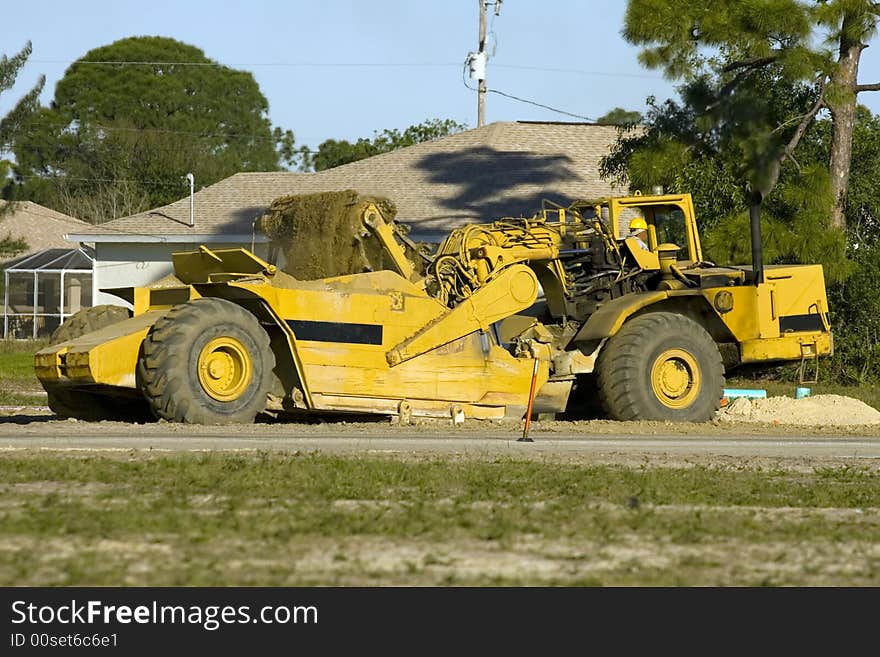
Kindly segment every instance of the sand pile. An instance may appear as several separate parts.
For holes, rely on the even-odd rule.
[[[376,204],[388,224],[401,228],[394,220],[396,208],[393,202],[383,197],[361,195],[352,189],[344,191],[282,196],[274,200],[266,213],[259,219],[258,226],[284,254],[286,262],[282,270],[298,279],[309,280],[392,268],[392,262],[379,241],[362,223],[363,212],[370,203]]]
[[[880,423],[880,411],[857,399],[834,394],[823,394],[798,399],[782,396],[760,399],[736,398],[729,405],[718,412],[717,416],[721,421],[775,423],[788,425],[815,426],[848,426]]]

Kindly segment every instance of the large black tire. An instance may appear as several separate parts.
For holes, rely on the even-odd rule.
[[[144,422],[152,419],[149,409],[143,400],[126,397],[112,397],[85,388],[54,385],[44,385],[47,393],[48,405],[53,412],[62,419],[71,418],[87,421],[100,421],[104,420]],[[70,317],[53,332],[50,338],[50,345],[59,344],[107,327],[130,318],[132,312],[123,306],[105,304],[82,309]]]
[[[721,355],[713,339],[703,327],[693,320],[680,314],[665,312],[651,312],[628,321],[617,334],[608,340],[600,353],[597,365],[597,380],[601,402],[609,417],[618,420],[646,420],[700,422],[710,420],[719,408],[725,381]]]
[[[50,338],[50,344],[53,345],[68,341],[89,333],[117,323],[131,317],[131,311],[124,307],[116,305],[105,304],[82,309],[70,317],[55,329]]]
[[[152,326],[144,342],[138,369],[141,389],[155,415],[165,420],[195,424],[238,424],[253,423],[257,414],[265,409],[275,361],[268,334],[252,314],[235,303],[217,298],[201,298],[176,306]]]

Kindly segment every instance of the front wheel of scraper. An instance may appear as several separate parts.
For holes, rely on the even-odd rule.
[[[265,407],[275,361],[267,334],[253,314],[232,302],[216,298],[201,298],[175,307],[151,328],[144,342],[143,354],[138,365],[142,391],[157,417],[172,421],[194,424],[250,424]]]

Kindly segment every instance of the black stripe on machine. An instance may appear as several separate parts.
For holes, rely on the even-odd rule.
[[[825,327],[820,315],[815,313],[805,314],[785,316],[781,316],[779,320],[780,332],[784,333],[789,332],[818,331],[824,331]]]
[[[288,324],[293,331],[297,339],[301,340],[342,343],[381,345],[383,338],[383,325],[319,321],[301,320],[287,320]]]

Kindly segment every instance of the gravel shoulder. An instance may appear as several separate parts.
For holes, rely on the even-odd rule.
[[[762,399],[737,398],[724,405],[710,422],[684,423],[648,421],[624,422],[605,420],[540,420],[531,422],[529,434],[640,435],[671,434],[680,435],[815,435],[880,436],[880,411],[857,399],[835,394],[824,394],[800,399],[778,396]],[[522,420],[490,421],[468,420],[460,424],[447,420],[415,418],[412,424],[400,425],[395,419],[379,418],[369,420],[338,418],[307,419],[281,422],[268,418],[250,425],[212,426],[174,424],[163,421],[141,424],[122,422],[85,422],[72,419],[58,421],[47,407],[23,406],[0,407],[0,436],[25,431],[41,433],[60,431],[73,434],[98,430],[109,435],[121,432],[129,434],[135,425],[139,435],[182,433],[193,435],[215,434],[219,431],[240,435],[351,433],[360,435],[385,434],[391,431],[424,434],[505,436],[522,434]]]

